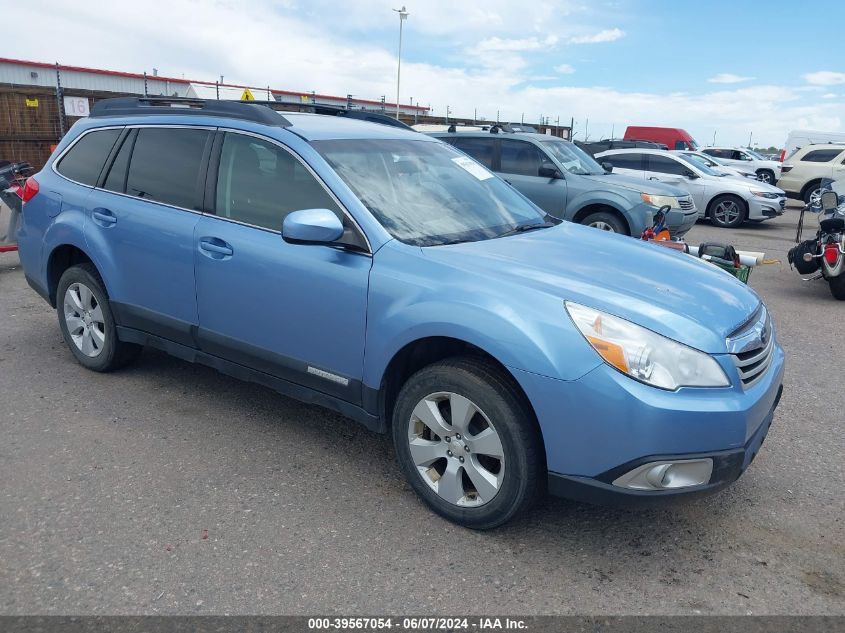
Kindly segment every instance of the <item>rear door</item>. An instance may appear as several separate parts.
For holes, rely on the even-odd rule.
[[[101,177],[100,188],[94,190],[88,199],[85,235],[107,284],[113,309],[119,324],[151,333],[188,346],[194,345],[191,329],[197,324],[193,242],[194,228],[199,220],[208,158],[213,134],[212,129],[183,126],[141,126],[127,131],[121,139],[110,166]]]
[[[358,230],[329,189],[293,151],[275,140],[227,130],[218,134],[209,175],[210,181],[206,196],[215,215],[204,215],[196,226],[193,248],[196,258],[196,277],[199,318],[198,340],[200,348],[210,353],[288,381],[300,384],[356,404],[360,404],[369,273],[372,260],[371,255],[334,246],[287,243],[280,234],[285,216],[295,210],[319,208],[332,210],[352,232]]]

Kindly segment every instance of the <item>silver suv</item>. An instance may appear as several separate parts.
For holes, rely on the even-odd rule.
[[[750,149],[744,148],[712,147],[707,147],[701,151],[718,159],[728,165],[753,169],[761,181],[772,185],[776,184],[781,175],[781,164],[777,161],[768,159]]]

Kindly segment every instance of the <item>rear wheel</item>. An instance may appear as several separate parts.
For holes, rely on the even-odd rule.
[[[91,264],[83,263],[71,267],[64,272],[59,281],[57,292],[57,310],[61,331],[66,343],[79,363],[92,371],[106,372],[119,368],[135,359],[142,349],[139,345],[122,342],[118,339],[113,315],[103,283],[95,267]]]
[[[510,379],[494,366],[481,359],[462,357],[441,361],[422,369],[410,377],[398,395],[392,421],[392,431],[399,464],[410,485],[430,508],[447,519],[472,529],[488,529],[501,525],[530,507],[541,491],[545,470],[541,443],[533,416]]]
[[[712,223],[716,226],[724,228],[734,228],[742,224],[745,220],[747,216],[747,210],[746,203],[741,199],[732,195],[722,195],[716,197],[710,204],[709,216]]]
[[[834,298],[841,301],[845,301],[845,274],[838,275],[840,276],[828,278],[827,280],[829,284],[830,290]]]
[[[773,171],[765,169],[761,169],[756,172],[758,177],[760,181],[771,185],[775,185],[775,175]]]
[[[614,213],[606,211],[600,211],[589,214],[581,220],[581,224],[602,230],[621,234],[625,235],[629,235],[629,230],[623,221]]]

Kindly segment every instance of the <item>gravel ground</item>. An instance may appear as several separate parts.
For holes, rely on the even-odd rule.
[[[726,240],[783,261],[754,271],[750,282],[771,307],[788,360],[784,395],[769,437],[751,468],[735,485],[715,496],[657,510],[614,510],[550,499],[529,515],[493,532],[478,533],[455,527],[427,511],[401,479],[389,441],[336,415],[148,349],[134,366],[109,376],[87,372],[75,363],[62,341],[54,312],[26,285],[16,253],[0,257],[0,614],[206,614],[398,613],[441,614],[845,614],[843,375],[841,363],[845,338],[845,304],[834,302],[824,282],[803,283],[784,261],[798,215],[793,208],[778,220],[729,232],[702,223],[693,229],[689,241]]]

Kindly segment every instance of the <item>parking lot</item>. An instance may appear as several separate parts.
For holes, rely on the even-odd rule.
[[[843,439],[845,306],[832,298],[824,282],[803,283],[785,262],[799,212],[793,206],[779,219],[730,231],[699,223],[688,236],[689,242],[728,241],[782,262],[755,269],[750,282],[770,306],[788,361],[784,395],[769,437],[751,468],[735,485],[715,496],[659,509],[617,510],[549,499],[531,514],[490,533],[471,532],[440,519],[419,502],[398,471],[390,441],[334,414],[147,349],[135,366],[106,376],[81,369],[63,343],[54,312],[27,286],[15,252],[0,256],[0,605],[5,614],[267,613],[582,614],[845,614],[845,443]]]

